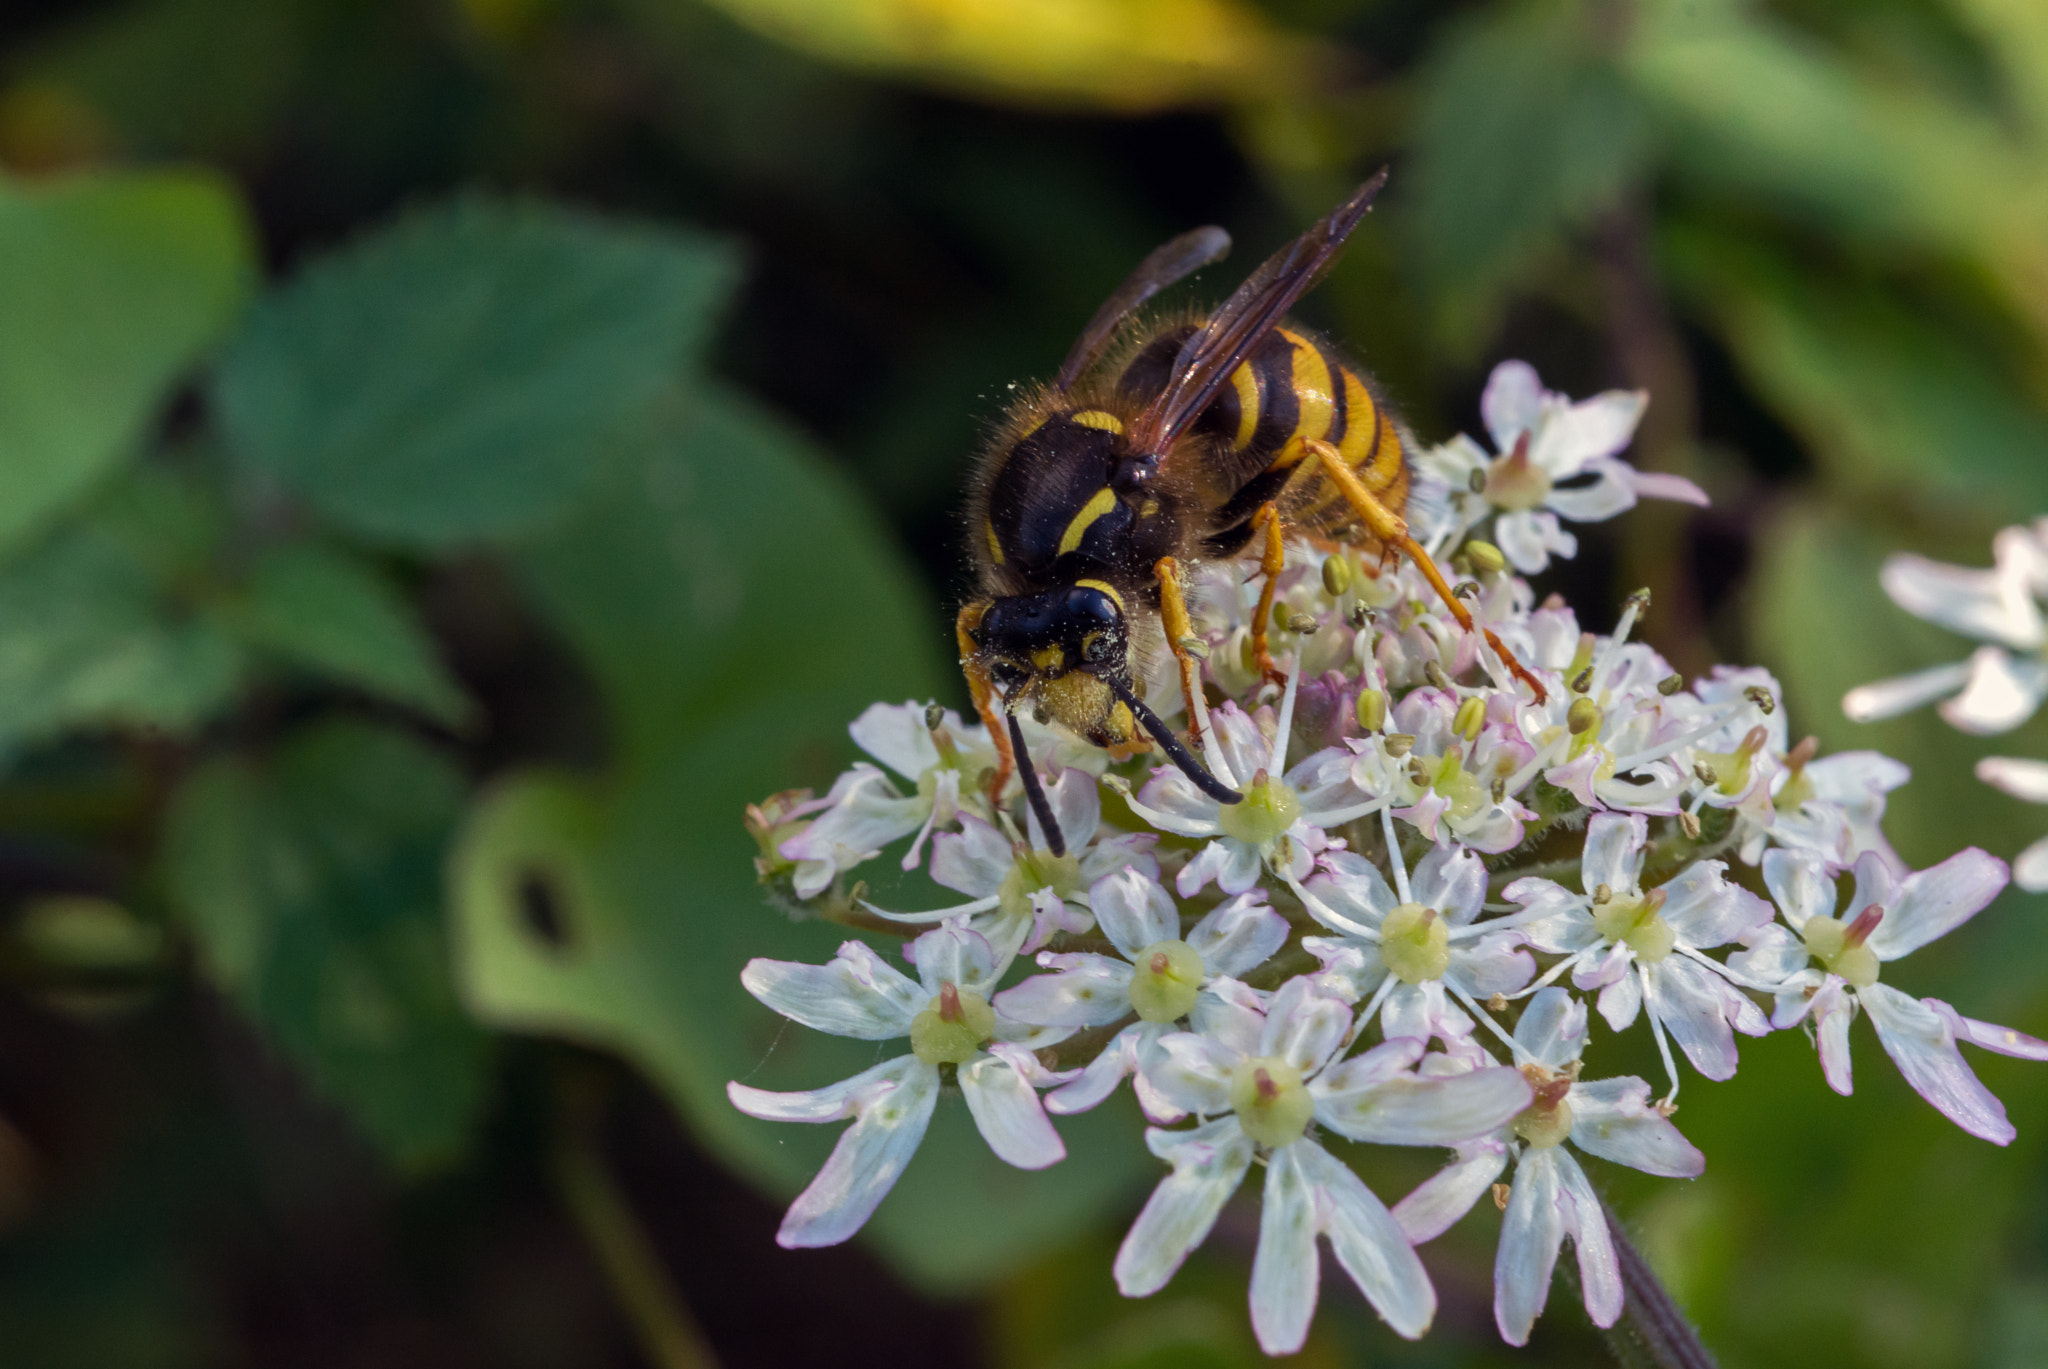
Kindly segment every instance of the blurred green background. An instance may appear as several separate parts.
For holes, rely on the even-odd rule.
[[[724,1104],[723,1081],[813,1087],[867,1063],[870,1053],[778,1025],[736,983],[751,954],[824,959],[838,936],[763,905],[739,809],[778,787],[825,783],[850,757],[843,724],[870,700],[961,696],[948,660],[964,467],[1012,383],[1047,374],[1094,305],[1148,247],[1197,222],[1226,224],[1240,247],[1193,292],[1212,300],[1382,161],[1396,170],[1381,206],[1306,312],[1380,376],[1426,441],[1478,429],[1477,396],[1493,361],[1525,356],[1556,389],[1649,388],[1637,463],[1699,479],[1713,509],[1646,508],[1586,534],[1584,555],[1547,576],[1599,628],[1637,584],[1656,590],[1648,635],[1684,669],[1758,659],[1786,682],[1794,732],[1910,761],[1889,830],[1916,865],[1972,843],[2010,857],[2048,821],[1969,778],[1979,754],[2048,755],[2048,720],[1991,743],[1951,734],[1929,714],[1858,728],[1837,710],[1846,686],[1964,654],[1884,601],[1874,569],[1895,548],[1983,565],[1996,527],[2048,511],[2048,6],[2030,0],[301,0],[14,0],[0,20],[0,1364],[11,1366],[943,1366],[1091,1369],[1256,1363],[1242,1308],[1256,1209],[1237,1207],[1167,1293],[1126,1304],[1107,1275],[1112,1248],[1156,1173],[1126,1099],[1064,1127],[1075,1159],[1039,1176],[993,1163],[954,1104],[864,1239],[834,1252],[780,1252],[771,1233],[833,1131],[752,1123]],[[1857,1095],[1831,1095],[1799,1034],[1748,1045],[1733,1083],[1688,1082],[1678,1123],[1710,1158],[1693,1185],[1595,1167],[1725,1366],[2029,1366],[2048,1363],[2048,1072],[1978,1055],[2021,1130],[2006,1152],[1964,1137],[1908,1093],[1860,1027]],[[1334,1280],[1305,1363],[1597,1364],[1605,1354],[1563,1281],[1528,1353],[1502,1348],[1490,1324],[1491,1211],[1426,1249],[1444,1307],[1429,1340],[1399,1343]],[[2015,895],[1916,959],[1901,986],[2048,1035],[2048,899]],[[1360,1167],[1389,1198],[1423,1177],[1434,1156],[1375,1152]],[[1599,1039],[1595,1072],[1652,1071],[1645,1045]]]

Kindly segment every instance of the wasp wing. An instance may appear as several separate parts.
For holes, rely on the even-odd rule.
[[[1184,429],[1201,413],[1227,378],[1328,269],[1386,181],[1388,171],[1383,167],[1348,199],[1260,267],[1181,347],[1166,386],[1135,423],[1130,434],[1132,451],[1163,455]]]
[[[1151,252],[1093,315],[1062,363],[1054,383],[1065,391],[1093,366],[1125,317],[1153,296],[1197,270],[1226,256],[1232,243],[1227,231],[1210,225],[1183,233]]]

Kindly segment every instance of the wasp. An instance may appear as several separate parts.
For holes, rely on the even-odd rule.
[[[1133,661],[1150,660],[1163,641],[1176,658],[1185,699],[1195,700],[1200,688],[1185,594],[1186,574],[1200,561],[1258,552],[1263,584],[1250,644],[1262,672],[1279,681],[1265,633],[1290,531],[1378,550],[1383,565],[1405,554],[1415,562],[1464,632],[1475,623],[1403,519],[1411,479],[1400,423],[1371,379],[1327,342],[1284,316],[1330,268],[1386,181],[1384,169],[1262,266],[1217,310],[1195,321],[1144,321],[1136,312],[1154,295],[1228,253],[1229,234],[1213,225],[1182,234],[1150,253],[1089,320],[1049,386],[1028,392],[1012,406],[979,460],[968,515],[981,595],[959,611],[957,633],[964,674],[1000,756],[991,791],[999,794],[1014,766],[1055,856],[1065,848],[1017,721],[1025,705],[1102,747],[1129,752],[1145,748],[1140,729],[1200,788],[1223,803],[1243,798],[1205,768],[1134,688]],[[1489,629],[1484,634],[1503,664],[1542,700],[1545,691]],[[1191,740],[1200,745],[1192,703],[1188,715]]]

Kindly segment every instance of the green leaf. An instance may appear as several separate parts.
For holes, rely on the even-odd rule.
[[[224,364],[216,390],[225,429],[240,460],[281,482],[336,525],[367,537],[428,549],[533,533],[563,516],[599,485],[607,456],[648,423],[653,403],[696,358],[737,272],[730,248],[694,233],[604,221],[546,205],[467,198],[413,215],[316,263],[260,304]]]
[[[128,456],[172,390],[233,321],[252,273],[250,232],[232,189],[209,174],[152,172],[91,177],[30,186],[0,176],[0,552],[9,551],[50,522]]]
[[[1843,489],[1930,501],[1991,522],[2018,510],[2048,508],[2048,413],[2028,398],[1991,350],[1930,310],[1906,308],[1894,295],[1797,267],[1742,238],[1682,227],[1666,234],[1667,256],[1682,287],[1717,321],[1751,384],[1800,435]]]
[[[232,601],[224,617],[243,640],[294,665],[418,709],[441,721],[459,725],[471,715],[471,706],[436,654],[434,645],[402,595],[371,566],[332,547],[301,542],[272,550],[257,563],[242,596]]]
[[[1646,121],[1631,90],[1600,49],[1600,17],[1588,7],[1553,0],[1501,6],[1456,32],[1424,72],[1415,129],[1414,233],[1433,288],[1458,307],[1473,309],[1616,201],[1649,152]]]
[[[802,779],[823,784],[847,755],[844,726],[874,699],[927,695],[939,683],[943,624],[923,607],[856,497],[798,440],[743,402],[715,390],[697,398],[677,430],[600,508],[521,560],[538,604],[585,660],[608,696],[617,762],[603,778],[532,773],[507,780],[470,819],[456,862],[459,973],[472,1009],[498,1026],[560,1034],[620,1051],[645,1068],[715,1156],[785,1200],[810,1179],[836,1139],[837,1127],[778,1126],[743,1117],[725,1098],[729,1079],[782,1090],[819,1087],[873,1064],[876,1048],[792,1027],[746,995],[737,976],[750,957],[828,960],[845,929],[793,922],[767,905],[740,820],[743,804]],[[939,1290],[973,1287],[1085,1227],[1149,1168],[1131,1114],[1115,1109],[1061,1123],[1073,1156],[1053,1171],[1030,1175],[994,1160],[956,1097],[944,1102],[921,1151],[866,1233],[910,1277]]]
[[[327,1098],[333,1100],[395,1164],[416,1170],[457,1156],[481,1115],[489,1079],[489,1039],[468,1020],[453,991],[440,916],[442,856],[460,810],[464,782],[450,762],[402,732],[353,721],[332,721],[304,730],[260,763],[216,757],[192,773],[178,791],[166,821],[162,869],[173,903],[196,942],[204,971]]]

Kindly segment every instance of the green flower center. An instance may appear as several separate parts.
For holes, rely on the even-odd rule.
[[[1065,900],[1082,889],[1079,855],[1071,852],[1063,856],[1055,856],[1043,848],[1018,856],[998,889],[1001,911],[1009,917],[1020,918],[1030,916],[1030,895],[1049,889]]]
[[[1437,910],[1417,903],[1404,903],[1393,909],[1382,922],[1381,954],[1389,970],[1404,982],[1412,985],[1440,978],[1448,967],[1449,926]]]
[[[1570,1074],[1555,1075],[1542,1066],[1531,1064],[1521,1068],[1536,1094],[1533,1103],[1511,1122],[1511,1130],[1534,1150],[1557,1146],[1569,1137],[1573,1123],[1572,1111],[1567,1100],[1572,1081]]]
[[[1262,847],[1288,830],[1300,815],[1300,800],[1281,779],[1268,777],[1262,770],[1252,784],[1247,787],[1241,803],[1221,806],[1219,820],[1225,834],[1251,845]]]
[[[1135,972],[1129,988],[1130,1000],[1139,1017],[1146,1022],[1171,1023],[1187,1015],[1194,1005],[1205,973],[1201,957],[1186,941],[1168,938],[1145,947],[1135,959]]]
[[[1264,1057],[1247,1060],[1234,1071],[1229,1090],[1230,1102],[1246,1135],[1259,1145],[1274,1149],[1292,1143],[1304,1134],[1313,1114],[1313,1102],[1299,1070],[1281,1057]]]
[[[989,1002],[979,995],[961,990],[949,982],[912,1021],[910,1035],[912,1051],[920,1060],[932,1065],[964,1063],[978,1053],[994,1032],[994,1012]]]
[[[1675,946],[1675,935],[1659,913],[1667,896],[1660,887],[1637,897],[1624,897],[1610,893],[1604,900],[1596,890],[1591,912],[1597,930],[1610,943],[1627,943],[1642,962],[1655,963],[1668,956]]]
[[[1830,972],[1839,976],[1857,989],[1867,988],[1879,981],[1880,961],[1864,941],[1879,919],[1868,915],[1875,909],[1867,909],[1853,922],[1847,925],[1834,918],[1816,916],[1807,921],[1802,935],[1809,952]]]
[[[1488,502],[1503,510],[1520,511],[1541,507],[1551,492],[1553,483],[1547,472],[1528,459],[1529,436],[1525,432],[1518,441],[1512,452],[1491,462],[1486,475],[1484,494]]]

